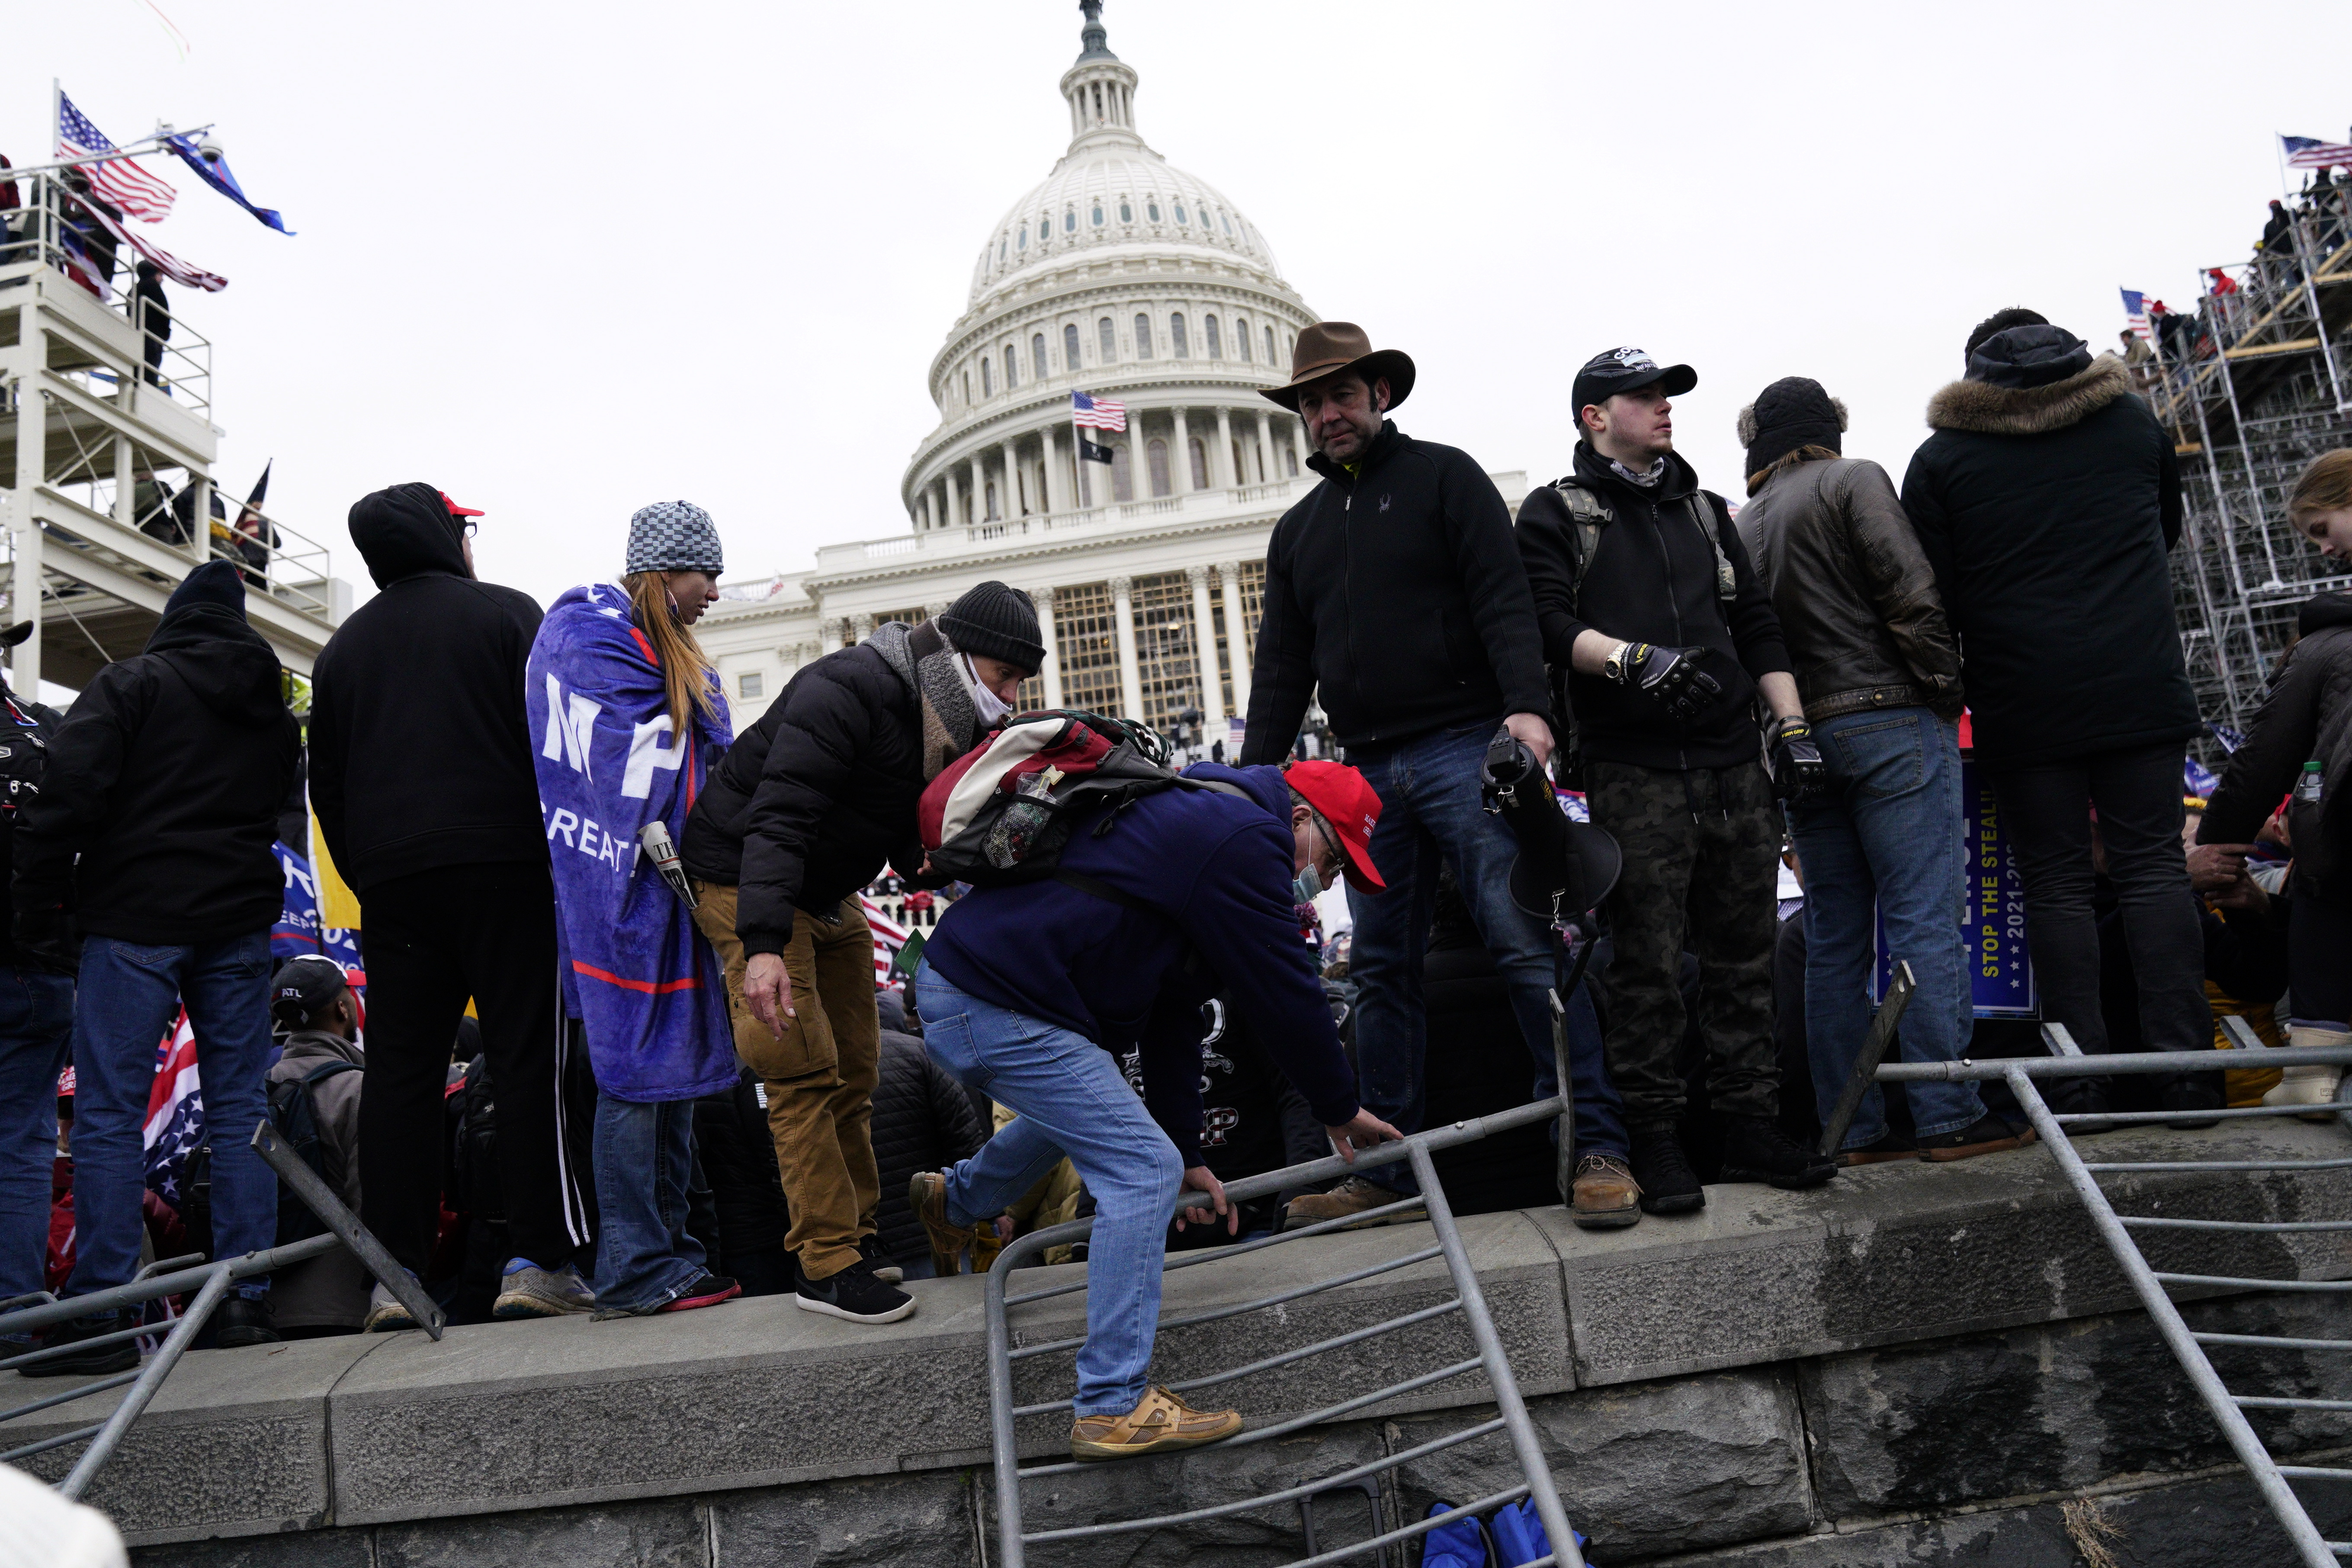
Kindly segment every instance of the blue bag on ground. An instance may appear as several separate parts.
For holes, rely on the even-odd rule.
[[[1552,1553],[1548,1534],[1531,1500],[1524,1500],[1499,1509],[1493,1518],[1492,1531],[1501,1568],[1515,1568],[1544,1559]],[[1580,1553],[1588,1542],[1580,1531],[1572,1531]]]
[[[1425,1533],[1421,1568],[1492,1568],[1496,1561],[1484,1524],[1474,1515],[1466,1515]],[[1443,1500],[1433,1503],[1424,1518],[1435,1517],[1451,1511],[1457,1506]]]

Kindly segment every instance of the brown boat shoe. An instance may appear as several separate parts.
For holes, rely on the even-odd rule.
[[[1622,1228],[1636,1224],[1643,1215],[1639,1202],[1643,1191],[1623,1157],[1612,1154],[1591,1153],[1580,1156],[1575,1168],[1570,1206],[1572,1223],[1584,1229]]]
[[[974,1228],[955,1226],[947,1220],[945,1176],[940,1171],[917,1171],[909,1180],[908,1205],[925,1230],[936,1276],[942,1278],[957,1276],[961,1271],[961,1255],[977,1244]]]
[[[1134,1410],[1123,1415],[1094,1415],[1079,1416],[1073,1425],[1070,1442],[1072,1457],[1080,1461],[1111,1460],[1192,1447],[1227,1438],[1241,1431],[1244,1422],[1238,1410],[1198,1411],[1165,1386],[1151,1384]]]

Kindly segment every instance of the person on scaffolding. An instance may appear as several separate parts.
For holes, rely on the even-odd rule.
[[[1308,949],[1297,940],[1296,908],[1342,877],[1369,893],[1382,887],[1368,845],[1381,803],[1360,773],[1336,762],[1300,762],[1284,768],[1195,763],[1183,777],[1219,787],[1171,787],[1076,817],[1053,879],[981,888],[952,904],[926,949],[917,978],[928,1051],[951,1075],[1019,1113],[970,1160],[913,1176],[908,1195],[937,1256],[952,1257],[974,1242],[973,1226],[1004,1211],[1066,1153],[1097,1204],[1089,1257],[1087,1340],[1077,1354],[1072,1456],[1082,1460],[1121,1458],[1212,1443],[1241,1430],[1238,1411],[1198,1411],[1148,1376],[1161,1289],[1160,1255],[1172,1201],[1184,1190],[1203,1198],[1185,1217],[1195,1223],[1235,1223],[1223,1188],[1201,1159],[1201,1003],[1220,990],[1271,1052],[1347,1161],[1360,1149],[1402,1135],[1362,1108]],[[1144,1099],[1130,1091],[1114,1052],[1139,1043]]]

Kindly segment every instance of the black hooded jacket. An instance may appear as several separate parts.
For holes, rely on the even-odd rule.
[[[463,556],[459,526],[435,487],[413,482],[366,496],[351,510],[350,531],[381,592],[344,621],[316,662],[310,734],[310,793],[326,844],[341,874],[362,897],[375,884],[451,865],[546,860],[546,850],[524,700],[525,668],[542,611],[520,590],[475,581]]]
[[[2352,907],[2352,594],[2330,593],[2314,596],[2298,610],[2298,641],[2272,671],[2268,694],[2249,728],[2246,742],[2231,757],[2200,826],[2203,843],[2249,843],[2314,760],[2322,765],[2321,798],[2317,802],[2294,801],[2287,820],[2294,853],[2296,898],[2319,897],[2336,906]]]
[[[198,602],[165,614],[142,654],[100,668],[52,738],[39,796],[19,815],[14,844],[14,906],[20,915],[67,907],[80,932],[145,944],[205,944],[267,931],[282,912],[284,877],[272,851],[278,810],[292,780],[300,744],[298,724],[282,699],[280,667],[273,650],[235,609]]]

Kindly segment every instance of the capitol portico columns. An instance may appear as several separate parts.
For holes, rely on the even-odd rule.
[[[1193,490],[1190,460],[1190,439],[1187,410],[1181,406],[1172,410],[1173,437],[1171,451],[1172,492],[1180,497]]]
[[[1123,716],[1139,722],[1144,717],[1132,607],[1132,579],[1123,574],[1108,579],[1114,597],[1116,637]]]
[[[1217,410],[1217,434],[1216,449],[1210,466],[1213,483],[1220,483],[1227,488],[1241,483],[1239,476],[1232,471],[1233,447],[1230,409],[1221,405]]]
[[[1223,727],[1223,712],[1220,674],[1218,667],[1206,566],[1195,564],[1186,568],[1191,591],[1197,668],[1201,673],[1201,700],[1204,733]]]
[[[982,457],[976,449],[969,459],[970,477],[964,521],[968,525],[981,522],[986,520],[985,477]]]
[[[1031,595],[1039,624],[1040,638],[1045,651],[1039,672],[1044,683],[1045,707],[1058,710],[1064,705],[1057,651],[1057,639],[1054,610],[1054,590],[1050,585],[1031,590]]]
[[[1246,637],[1240,590],[1240,565],[1235,560],[1218,563],[1225,619],[1228,658],[1234,689],[1235,716],[1245,720],[1251,702],[1251,658]]]
[[[1003,499],[1002,516],[1009,521],[1018,517],[1024,509],[1020,505],[1021,487],[1018,475],[1019,466],[1016,452],[1018,437],[1007,437],[1000,446],[1003,474],[1001,494]]]
[[[1041,433],[1045,479],[1045,510],[1052,514],[1072,510],[1074,500],[1066,494],[1067,484],[1064,475],[1059,449],[1058,426],[1048,424]]]

